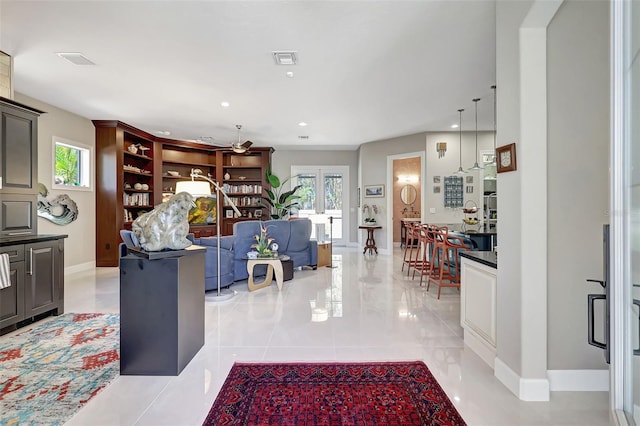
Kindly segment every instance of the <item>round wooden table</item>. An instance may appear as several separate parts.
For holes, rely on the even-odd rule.
[[[371,255],[375,251],[376,255],[378,253],[374,236],[374,231],[377,229],[382,229],[382,226],[360,225],[359,229],[367,230],[367,237],[363,253],[365,255],[368,249]]]

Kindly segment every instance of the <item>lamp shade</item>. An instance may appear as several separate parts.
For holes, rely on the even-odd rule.
[[[194,197],[205,196],[212,196],[211,189],[209,182],[204,181],[178,181],[176,184],[176,193],[182,192],[186,192],[190,194]]]

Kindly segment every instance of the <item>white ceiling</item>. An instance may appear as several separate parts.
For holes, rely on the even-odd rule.
[[[277,148],[354,149],[362,143],[422,132],[449,130],[458,120],[457,108],[465,108],[463,130],[475,129],[472,98],[484,98],[478,105],[479,129],[493,129],[493,100],[491,86],[495,81],[495,3],[491,1],[170,1],[0,1],[0,49],[14,56],[14,90],[90,119],[117,119],[152,133],[162,129],[172,132],[170,138],[192,139],[210,135],[218,143],[227,144],[237,139],[235,124],[243,124],[241,140],[251,139],[258,146],[273,146]],[[272,50],[297,50],[298,64],[293,66],[274,65]],[[76,66],[58,57],[54,52],[81,52],[97,65]],[[226,100],[232,105],[224,110],[219,104]],[[298,135],[309,135],[308,141],[299,140]],[[310,124],[304,128],[297,126],[302,120]],[[294,79],[284,75],[293,70]]]

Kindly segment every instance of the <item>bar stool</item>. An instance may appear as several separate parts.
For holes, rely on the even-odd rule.
[[[431,284],[438,285],[438,299],[440,299],[441,287],[451,287],[460,288],[460,269],[459,254],[460,250],[470,250],[474,246],[465,244],[465,240],[469,240],[457,235],[451,235],[447,227],[434,227],[434,260],[432,260],[432,269],[428,277],[427,286],[427,292]]]
[[[433,274],[437,267],[438,257],[436,252],[435,237],[437,230],[436,226],[426,224],[421,227],[420,237],[422,250],[422,260],[420,263],[420,286],[422,286],[424,276],[428,277]]]
[[[417,248],[415,251],[415,258],[414,255],[414,246],[413,241],[418,238],[418,230],[419,224],[417,223],[410,222],[405,224],[406,229],[405,240],[405,245],[403,257],[403,262],[401,270],[402,272],[404,270],[404,266],[407,265],[407,275],[409,275],[411,268],[416,266],[416,262],[418,261],[419,249],[419,243]]]

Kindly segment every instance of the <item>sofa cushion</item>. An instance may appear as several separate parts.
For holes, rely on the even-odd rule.
[[[294,220],[288,222],[290,225],[290,236],[288,240],[287,252],[298,252],[308,250],[310,237],[311,237],[312,225],[310,220]]]

